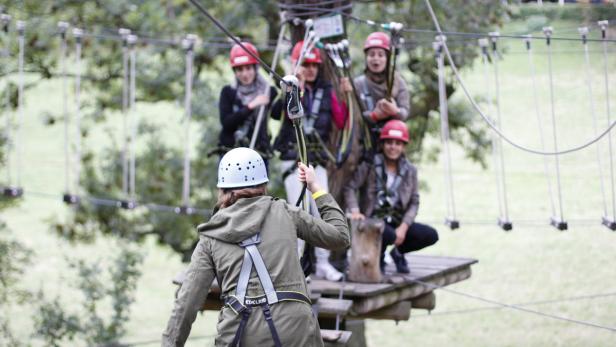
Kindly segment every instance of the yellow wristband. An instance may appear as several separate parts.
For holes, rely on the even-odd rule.
[[[320,197],[328,193],[324,190],[320,190],[316,192],[315,191],[312,195],[312,198],[315,200]]]

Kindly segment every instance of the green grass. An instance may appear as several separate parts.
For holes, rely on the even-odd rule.
[[[470,221],[495,221],[498,213],[494,175],[491,167],[484,171],[464,158],[461,148],[453,147],[453,168],[457,213],[463,227],[451,232],[440,223],[445,215],[442,162],[420,167],[420,175],[429,185],[429,191],[422,191],[422,205],[419,220],[433,223],[439,231],[440,243],[420,253],[471,257],[479,260],[470,279],[452,286],[455,290],[507,303],[517,303],[613,292],[616,287],[613,265],[616,261],[616,234],[599,225],[602,210],[595,147],[562,157],[561,166],[564,217],[570,221],[570,231],[560,233],[547,225],[550,209],[541,157],[521,152],[505,144],[506,165],[510,212],[515,229],[507,234],[494,225],[470,225]],[[409,322],[368,321],[366,335],[370,346],[419,346],[613,346],[616,342],[616,334],[605,331],[505,309],[446,315],[436,314],[454,310],[490,306],[478,301],[437,290],[437,307],[429,317],[422,311],[413,311]],[[91,245],[72,245],[60,240],[49,231],[48,218],[63,219],[70,212],[61,202],[27,195],[17,207],[3,212],[3,217],[19,240],[36,252],[33,264],[23,278],[23,285],[33,289],[41,288],[49,298],[59,294],[70,308],[76,306],[75,293],[66,289],[73,278],[65,262],[65,257],[102,258],[113,253],[116,246],[113,240],[101,238]],[[24,134],[24,185],[28,191],[40,191],[60,194],[63,188],[63,149],[61,125],[45,127],[38,115],[45,110],[58,110],[61,106],[59,83],[53,81],[43,83],[28,93]],[[175,287],[169,282],[184,266],[177,255],[149,240],[142,246],[146,256],[125,342],[154,341],[143,346],[156,346],[170,313]],[[565,148],[582,143],[593,136],[581,53],[559,54],[554,56],[554,78],[559,146]],[[526,55],[521,41],[504,40],[511,47],[500,63],[501,71],[502,119],[504,131],[519,142],[538,149],[539,143]],[[616,327],[616,296],[532,306],[539,311],[609,326]],[[192,335],[207,337],[190,341],[188,347],[212,344],[217,312],[205,312],[193,326]],[[536,54],[539,93],[547,136],[550,140],[546,55]],[[604,128],[606,123],[599,54],[592,54],[597,114]],[[16,308],[12,325],[23,339],[32,333],[31,306]],[[170,112],[181,116],[181,110],[172,105],[140,105],[140,110],[151,119],[168,122]],[[482,68],[479,62],[463,75],[475,96],[485,93]],[[105,146],[107,140],[101,130],[88,141],[87,146]],[[573,43],[555,43],[554,50],[569,51],[581,48]],[[610,64],[612,86],[616,78],[616,61],[612,56]],[[606,141],[601,141],[603,159],[607,159]],[[544,51],[543,41],[536,41],[536,51]],[[578,23],[563,22],[558,24],[568,28]],[[616,100],[616,88],[611,88],[611,100]],[[117,115],[109,121],[118,124],[121,118]],[[531,225],[531,221],[546,221],[542,225]],[[181,129],[168,128],[170,136]],[[464,96],[459,93],[453,96],[462,100]]]

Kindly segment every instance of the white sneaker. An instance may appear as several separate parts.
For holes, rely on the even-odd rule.
[[[325,279],[329,281],[334,281],[336,282],[342,280],[343,274],[337,270],[328,262],[317,262],[316,267],[316,276]]]

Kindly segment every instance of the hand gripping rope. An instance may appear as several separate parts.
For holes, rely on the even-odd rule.
[[[446,39],[444,36],[437,36],[436,41],[433,45],[435,52],[438,69],[439,108],[440,112],[441,138],[443,146],[443,159],[445,167],[445,173],[444,171],[447,212],[447,216],[444,223],[452,230],[459,228],[460,224],[456,217],[455,204],[452,175],[451,170],[451,157],[449,145],[449,126],[447,100],[444,71],[444,58],[442,50]]]

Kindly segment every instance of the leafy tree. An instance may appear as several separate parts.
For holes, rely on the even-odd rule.
[[[1,0],[0,4],[15,18],[28,18],[26,68],[44,78],[55,78],[59,76],[57,21],[64,20],[89,31],[84,40],[84,58],[87,63],[83,87],[89,97],[82,110],[85,116],[82,135],[86,141],[92,130],[101,128],[99,124],[120,110],[122,97],[122,47],[120,41],[98,39],[91,34],[107,36],[117,34],[117,27],[131,28],[143,40],[138,44],[137,103],[167,101],[181,103],[184,83],[183,53],[177,45],[153,45],[162,37],[177,43],[185,33],[197,33],[204,43],[195,50],[193,114],[202,134],[192,164],[192,182],[196,182],[191,199],[191,206],[211,207],[216,199],[214,186],[217,158],[206,155],[215,145],[219,127],[217,117],[217,95],[224,82],[219,76],[230,69],[226,61],[230,42],[185,0],[146,1],[140,0],[75,1],[67,0],[51,2],[27,0],[17,3]],[[59,234],[74,240],[91,241],[98,233],[113,234],[135,240],[154,234],[162,244],[168,245],[188,260],[197,237],[193,227],[207,216],[201,215],[185,216],[142,208],[128,211],[85,202],[76,207],[71,222],[53,225]],[[139,138],[144,145],[137,157],[137,201],[151,201],[172,206],[181,206],[182,150],[161,140],[161,127],[149,121],[140,126]],[[414,154],[419,161],[424,136],[438,132],[438,121],[429,115],[438,107],[434,54],[430,46],[434,35],[406,33],[407,47],[401,58],[400,70],[412,84],[413,120],[409,122],[417,149]],[[233,32],[263,46],[276,39],[280,22],[276,1],[263,0],[239,3],[204,0],[203,4]],[[87,194],[104,199],[121,199],[121,150],[124,139],[111,132],[108,148],[85,148],[81,185]],[[504,4],[492,1],[467,2],[461,7],[458,2],[432,1],[445,30],[460,31],[485,31],[499,24],[505,12]],[[372,18],[374,13],[385,13],[387,20],[399,21],[413,28],[432,28],[422,1],[415,0],[403,2],[354,3],[353,14],[363,18]],[[466,106],[451,106],[450,121],[454,139],[464,147],[470,157],[482,163],[488,142],[482,128],[475,125]],[[477,53],[474,47],[452,42],[452,52],[461,67],[470,66]],[[352,44],[359,47],[373,27],[347,23]],[[363,67],[363,57],[356,55],[354,71],[358,74]],[[447,88],[450,96],[456,89],[452,79],[448,78]],[[51,114],[54,124],[62,123],[61,114]],[[265,61],[271,60],[271,51],[263,51]],[[179,116],[169,116],[169,122],[181,122]]]
[[[43,338],[48,346],[61,346],[69,341],[87,343],[87,345],[118,346],[121,337],[126,333],[125,324],[129,319],[129,309],[134,300],[134,294],[140,274],[139,266],[142,261],[142,254],[128,247],[121,247],[121,250],[115,258],[112,266],[107,267],[107,273],[102,272],[103,268],[100,261],[89,263],[82,260],[72,262],[71,267],[77,271],[78,277],[77,287],[83,296],[83,311],[79,313],[71,313],[62,305],[59,297],[50,301],[40,292],[37,302],[40,302],[38,313],[35,318],[36,336]],[[112,314],[109,318],[103,312],[109,311],[109,303]]]

